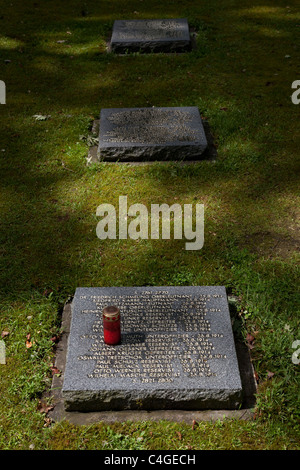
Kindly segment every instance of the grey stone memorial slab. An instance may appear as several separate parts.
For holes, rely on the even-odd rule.
[[[158,107],[156,108],[110,108],[102,109],[100,115],[98,157],[100,161],[142,161],[165,160],[199,160],[207,146],[207,141],[198,107]]]
[[[114,22],[110,46],[110,50],[117,53],[138,52],[184,52],[191,49],[191,41],[188,22],[184,17],[179,19],[162,19],[140,20],[117,20]]]
[[[137,409],[151,410],[164,409],[237,409],[242,401],[242,388],[228,306],[225,287],[183,287],[127,287],[77,288],[72,304],[72,315],[62,393],[65,409],[69,411],[95,411]],[[122,336],[120,344],[113,346],[105,345],[103,338],[102,309],[108,305],[117,305],[121,311],[121,326]]]

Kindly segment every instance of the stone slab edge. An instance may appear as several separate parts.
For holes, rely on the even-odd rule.
[[[201,154],[201,159],[191,160],[193,159],[187,160],[180,159],[172,160],[160,160],[159,163],[169,165],[175,162],[181,165],[189,165],[197,163],[204,161],[204,162],[215,163],[218,155],[216,145],[214,144],[214,140],[208,124],[205,120],[202,120],[203,126],[208,144],[206,150]],[[104,164],[124,164],[137,166],[142,165],[151,165],[157,163],[157,160],[134,161],[132,159],[124,161],[120,160],[114,161],[105,161]],[[93,145],[89,147],[88,152],[86,158],[86,165],[88,166],[94,163],[99,163],[98,149],[98,145]],[[99,128],[100,120],[95,118],[92,125],[92,134],[98,137],[99,133]]]

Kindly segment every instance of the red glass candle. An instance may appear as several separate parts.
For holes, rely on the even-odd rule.
[[[119,343],[121,339],[120,320],[120,309],[115,306],[109,306],[103,309],[103,322],[104,342],[110,345],[114,345]]]

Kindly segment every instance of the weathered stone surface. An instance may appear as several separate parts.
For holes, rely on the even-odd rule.
[[[180,19],[165,19],[143,20],[117,20],[114,22],[112,36],[110,46],[111,51],[118,53],[137,52],[184,52],[190,50],[191,46],[191,41],[187,19],[182,18]]]
[[[72,319],[68,345],[67,361],[62,392],[66,410],[71,411],[88,411],[142,409],[235,409],[242,403],[242,389],[231,325],[225,287],[129,287],[111,288],[77,288],[72,305]],[[107,346],[103,340],[102,309],[108,305],[118,305],[121,310],[122,343],[115,346]]]
[[[207,141],[198,107],[158,107],[156,108],[113,108],[101,110],[99,138],[98,157],[100,161],[142,161],[165,160],[195,160],[200,159],[202,154],[207,147]]]

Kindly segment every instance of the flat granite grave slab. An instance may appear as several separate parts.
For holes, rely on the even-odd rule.
[[[156,107],[154,108],[108,108],[102,109],[100,115],[99,136],[98,157],[100,161],[142,161],[165,160],[198,160],[208,146],[200,113],[197,107]]]
[[[65,410],[72,411],[143,410],[174,409],[196,410],[205,409],[237,409],[242,403],[242,389],[225,288],[220,286],[216,287],[182,287],[127,287],[77,288],[72,304],[72,314],[62,392]],[[109,305],[117,305],[121,311],[121,343],[114,346],[105,345],[103,338],[102,309]]]
[[[184,52],[191,49],[191,40],[188,22],[184,17],[179,19],[162,19],[140,20],[117,20],[114,22],[110,46],[110,50],[115,53],[140,52]]]

